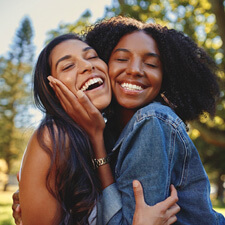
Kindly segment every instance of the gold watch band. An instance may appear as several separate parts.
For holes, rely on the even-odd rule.
[[[96,169],[103,165],[104,165],[110,162],[110,158],[108,155],[107,157],[96,159],[92,159],[95,170]]]

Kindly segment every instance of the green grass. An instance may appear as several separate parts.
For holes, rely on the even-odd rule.
[[[224,215],[225,217],[225,207],[220,207],[214,206],[214,208],[213,206],[214,210]]]
[[[1,191],[0,192],[0,225],[15,225],[14,220],[12,216],[12,194],[16,191],[18,187],[16,186],[12,186],[14,187],[9,187],[9,190],[5,192]]]
[[[18,188],[17,186],[13,186],[8,188],[10,189],[6,192],[4,192],[0,190],[0,225],[15,225],[14,220],[12,216],[12,195]],[[214,206],[214,209],[218,212],[222,213],[225,217],[225,207]]]

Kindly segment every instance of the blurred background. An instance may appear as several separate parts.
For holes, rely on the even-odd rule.
[[[0,0],[0,28],[1,32],[0,51],[0,225],[14,224],[11,214],[12,193],[18,189],[16,175],[19,170],[21,158],[30,136],[42,117],[41,113],[33,106],[32,91],[32,72],[35,61],[43,46],[50,40],[57,35],[69,32],[82,33],[86,27],[104,18],[120,15],[130,16],[139,20],[147,22],[155,22],[182,31],[189,36],[212,56],[221,70],[217,73],[221,89],[221,94],[218,102],[216,115],[213,120],[206,114],[200,118],[200,122],[191,122],[189,133],[198,150],[205,168],[209,176],[211,184],[211,197],[215,209],[225,215],[225,107],[225,61],[224,57],[225,51],[225,0],[137,0],[66,0],[57,2],[52,0],[38,0],[34,2],[27,0]]]

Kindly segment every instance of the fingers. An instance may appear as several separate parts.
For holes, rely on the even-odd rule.
[[[165,210],[173,206],[178,200],[177,192],[174,186],[172,184],[171,186],[171,194],[167,199],[160,203],[158,204],[162,204]]]
[[[170,217],[167,222],[167,223],[165,224],[170,225],[176,222],[177,221],[177,217],[175,215],[171,217]]]
[[[15,221],[16,224],[18,225],[22,225],[21,216],[21,208],[19,204],[15,204],[17,205],[14,205],[15,206],[12,208],[16,210],[13,210],[13,217]],[[16,206],[16,208],[14,207]]]
[[[168,211],[169,218],[170,217],[177,214],[180,210],[180,209],[179,205],[175,204],[174,205],[166,211]]]
[[[80,91],[77,91],[76,95],[78,99],[78,100],[82,106],[86,109],[87,112],[90,117],[94,117],[93,120],[95,117],[96,115],[100,114],[98,109],[96,108],[85,94],[83,91],[79,90]]]
[[[18,190],[14,193],[13,192],[12,200],[13,198],[13,203],[19,203],[19,190]]]
[[[144,199],[143,189],[141,184],[138,180],[134,180],[133,183],[133,188],[134,194],[136,205],[137,208],[141,208],[145,206],[146,205]]]
[[[58,80],[53,78],[54,77],[49,76],[48,79],[50,81],[50,85],[53,89],[64,109],[66,110],[72,107],[71,104],[71,103],[75,102],[75,105],[77,102],[76,97],[74,95],[62,82]]]
[[[171,191],[171,197],[175,198],[173,199],[177,201],[176,202],[178,201],[177,191],[173,184],[172,183],[170,187]]]
[[[80,90],[78,90],[75,94],[68,89],[62,82],[50,76],[48,78],[50,81],[56,93],[58,98],[66,111],[67,112],[70,114],[68,111],[73,109],[75,111],[83,114],[84,116],[86,112],[90,117],[95,117],[95,115],[99,113],[99,112],[86,95]],[[82,104],[82,108],[81,106]]]
[[[71,91],[60,81],[56,79],[51,76],[49,76],[48,79],[50,82],[51,87],[52,87],[56,94],[62,106],[67,113],[79,124],[79,121],[80,119],[78,115],[79,114],[85,115],[86,113],[86,111],[81,105],[77,98],[72,91]]]

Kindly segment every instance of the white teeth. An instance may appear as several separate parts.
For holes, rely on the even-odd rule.
[[[88,89],[90,85],[92,85],[96,83],[102,84],[103,82],[104,81],[100,78],[93,78],[91,79],[90,79],[86,82],[85,83],[81,88],[81,91],[84,91]]]
[[[140,86],[128,83],[122,83],[121,86],[122,87],[128,90],[136,90],[140,91],[144,89]]]

